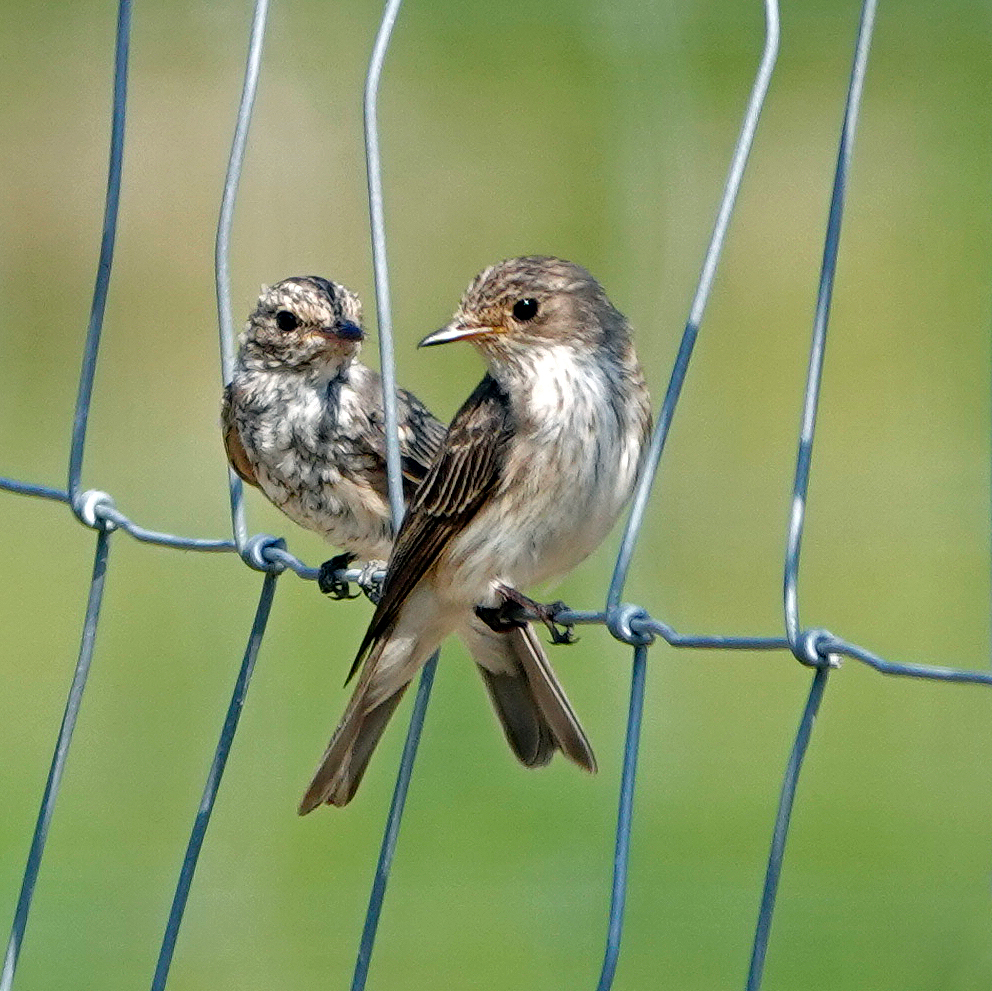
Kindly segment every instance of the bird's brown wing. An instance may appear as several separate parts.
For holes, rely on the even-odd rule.
[[[513,426],[508,396],[491,376],[486,375],[453,419],[436,458],[413,498],[396,539],[383,586],[382,595],[348,677],[353,676],[373,643],[393,626],[404,601],[454,536],[459,533],[478,511],[499,480]]]
[[[221,416],[223,441],[229,463],[236,473],[246,482],[259,488],[259,483],[253,467],[241,441],[235,420],[231,395],[232,387],[229,383],[223,393]]]
[[[399,423],[406,428],[400,431],[401,466],[405,478],[415,483],[413,489],[423,481],[441,449],[447,429],[416,396],[404,389],[397,389]],[[406,494],[409,501],[412,491]]]
[[[426,475],[440,448],[447,429],[415,395],[399,387],[396,391],[401,467],[404,500],[407,504]],[[375,396],[375,403],[367,411],[371,433],[361,439],[353,437],[351,441],[376,460],[376,467],[367,469],[370,483],[384,499],[388,499],[385,420],[382,402],[382,382],[378,373],[364,366],[355,365],[352,374],[363,376],[361,382],[368,382],[368,394]],[[365,394],[365,386],[356,386]]]

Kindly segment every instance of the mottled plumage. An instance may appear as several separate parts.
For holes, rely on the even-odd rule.
[[[363,665],[357,687],[299,810],[304,813],[322,802],[343,805],[351,799],[384,727],[411,679],[443,638],[463,625],[466,609],[501,605],[500,584],[519,589],[566,573],[602,542],[631,494],[650,427],[649,399],[626,321],[585,268],[555,258],[529,257],[508,260],[483,271],[470,285],[450,325],[422,341],[422,346],[469,338],[487,361],[489,372],[455,416],[439,454],[411,502],[389,564],[381,599],[354,662]],[[556,742],[576,763],[595,768],[586,740],[574,735]]]
[[[357,360],[362,338],[360,300],[346,288],[318,277],[296,277],[264,289],[240,339],[234,376],[224,393],[222,416],[225,445],[232,468],[247,482],[257,487],[292,520],[323,535],[329,542],[366,560],[388,558],[393,541],[386,477],[384,419],[380,376]],[[438,451],[445,429],[418,399],[401,388],[397,390],[400,443],[405,496],[410,497]]]

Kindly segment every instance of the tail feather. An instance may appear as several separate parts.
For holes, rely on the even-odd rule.
[[[431,624],[432,612],[421,607],[427,594],[415,592],[399,623],[374,641],[361,669],[361,674],[344,714],[327,747],[316,772],[299,806],[301,816],[323,803],[344,806],[354,796],[374,750],[410,682],[447,632],[443,625]]]
[[[357,790],[373,753],[392,715],[408,687],[407,682],[391,696],[369,710],[352,703],[331,739],[311,782],[298,807],[299,814],[303,816],[324,803],[341,807],[349,803]]]
[[[494,633],[474,618],[471,626],[460,633],[476,662],[508,742],[515,755],[527,767],[545,766],[557,750],[590,773],[595,773],[597,766],[591,746],[533,629],[529,624],[504,633]]]
[[[475,659],[512,751],[526,767],[546,766],[557,749],[575,763],[592,773],[597,769],[592,749],[534,630],[529,625],[496,634],[473,615],[458,631]],[[451,628],[447,619],[437,621],[437,611],[418,607],[405,608],[403,621],[373,643],[348,706],[325,751],[318,768],[298,807],[302,816],[323,803],[344,807],[352,799],[388,722],[415,674]]]
[[[558,748],[546,720],[542,719],[540,713],[534,704],[533,695],[526,680],[516,673],[495,673],[479,665],[478,670],[481,675],[494,709],[498,716],[507,741],[518,760],[527,767],[539,767],[548,764]]]

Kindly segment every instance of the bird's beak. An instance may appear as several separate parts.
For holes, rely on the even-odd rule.
[[[320,332],[323,337],[330,339],[335,337],[341,340],[351,342],[359,342],[363,340],[365,336],[363,329],[356,324],[349,321],[344,321],[325,328],[321,328]]]
[[[463,340],[469,340],[493,334],[495,328],[484,326],[466,325],[456,321],[427,336],[419,342],[418,347],[426,347]]]

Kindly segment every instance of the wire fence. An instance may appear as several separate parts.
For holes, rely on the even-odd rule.
[[[564,613],[563,621],[605,625],[614,638],[632,647],[632,673],[604,957],[597,991],[612,987],[621,945],[638,749],[650,644],[659,636],[673,647],[787,651],[812,670],[812,681],[783,778],[746,984],[748,991],[760,988],[793,804],[814,721],[832,669],[842,655],[864,663],[882,673],[913,678],[992,685],[991,673],[891,661],[824,629],[804,627],[800,621],[798,579],[824,355],[845,196],[877,3],[867,0],[863,4],[839,144],[812,335],[784,563],[784,635],[767,637],[681,634],[640,606],[622,603],[624,587],[661,458],[683,386],[778,55],[779,15],[777,0],[764,0],[765,42],[692,305],[625,530],[603,610]],[[264,574],[254,621],[185,854],[151,985],[153,991],[165,988],[196,867],[267,624],[279,575],[288,569],[309,580],[318,573],[287,550],[284,540],[267,534],[248,535],[240,480],[229,472],[233,539],[208,539],[156,532],[141,526],[118,509],[109,493],[82,489],[81,480],[89,413],[114,251],[123,160],[131,0],[120,0],[117,25],[108,184],[101,247],[73,424],[67,485],[63,490],[10,478],[0,478],[0,490],[66,504],[81,524],[95,531],[95,554],[79,654],[31,842],[0,981],[0,991],[12,989],[39,872],[93,654],[113,535],[119,530],[139,541],[183,550],[238,553],[247,566]],[[387,430],[391,506],[397,520],[403,513],[394,391],[395,372],[377,119],[378,83],[402,0],[388,0],[375,43],[365,87],[365,129],[372,238]],[[220,214],[216,245],[216,278],[223,379],[232,374],[233,340],[228,268],[231,226],[260,68],[269,2],[257,0],[251,29],[246,72]],[[411,774],[436,667],[436,654],[422,674],[386,824],[351,986],[356,991],[365,986]],[[357,570],[340,573],[354,581]]]

